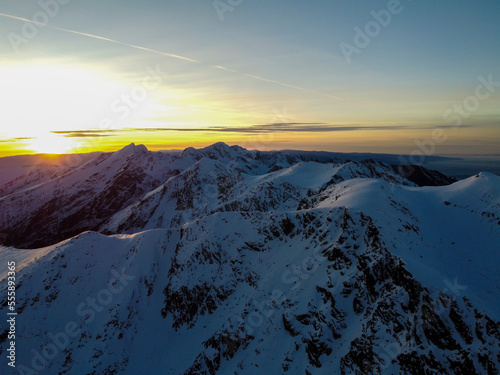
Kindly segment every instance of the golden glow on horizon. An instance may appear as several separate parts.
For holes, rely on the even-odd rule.
[[[28,142],[27,149],[39,153],[60,154],[64,154],[73,153],[77,150],[81,148],[81,143],[72,138],[64,137],[60,136],[50,133],[45,133],[31,139]]]
[[[236,144],[247,149],[272,150],[292,149],[343,152],[365,152],[403,154],[408,154],[418,149],[415,140],[429,139],[432,133],[432,129],[400,131],[373,130],[367,131],[344,131],[321,133],[307,133],[281,132],[256,134],[198,131],[160,131],[156,132],[136,130],[132,131],[123,130],[110,136],[102,137],[67,137],[57,134],[39,134],[36,138],[19,141],[24,143],[16,148],[16,144],[0,143],[0,157],[19,154],[48,153],[82,153],[98,151],[108,152],[118,150],[131,143],[143,144],[151,151],[174,149],[184,149],[188,147],[201,148],[220,141],[232,145]],[[481,146],[479,138],[476,142],[473,138],[474,129],[464,128],[459,131],[450,129],[446,130],[447,140],[441,149],[436,143],[436,150],[438,154],[477,153],[477,151],[465,149],[461,146],[464,135],[469,136],[472,143]],[[492,147],[482,147],[485,154],[498,152]],[[498,139],[493,130],[491,136]]]
[[[336,108],[327,116],[306,101],[278,106],[273,102],[271,93],[256,93],[247,92],[229,95],[215,86],[185,87],[174,86],[163,76],[156,87],[148,77],[149,86],[144,101],[123,100],[124,95],[129,97],[140,85],[146,72],[129,75],[112,74],[61,65],[41,65],[28,67],[0,67],[0,120],[2,124],[0,139],[0,156],[40,153],[73,153],[117,150],[131,143],[143,144],[151,150],[197,148],[221,141],[251,149],[269,150],[292,149],[351,152],[410,153],[417,147],[415,142],[430,139],[434,128],[444,124],[439,111],[437,117],[428,118],[408,117],[405,121],[396,116],[391,121],[375,116],[367,119],[367,108],[378,108],[376,99],[368,99],[359,111],[352,111],[348,106],[344,109]],[[438,153],[459,152],[461,146],[467,142],[475,148],[463,152],[495,153],[494,145],[481,146],[487,142],[500,141],[497,126],[478,125],[444,129],[448,139]],[[290,131],[291,127],[273,132],[259,131],[258,125],[248,131],[241,129],[255,125],[286,122],[329,123],[329,117],[335,117],[339,127],[353,126],[353,130],[331,131]],[[168,127],[178,130],[151,131],[145,129]],[[373,129],[354,130],[358,126],[373,126]],[[224,131],[223,126],[240,128],[233,131]],[[99,77],[113,77],[113,82]],[[415,113],[406,107],[406,113]]]

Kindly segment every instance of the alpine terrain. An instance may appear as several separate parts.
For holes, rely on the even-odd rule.
[[[233,374],[498,374],[500,367],[500,254],[500,176],[485,172],[457,181],[440,173],[415,166],[391,165],[382,158],[363,159],[337,154],[290,151],[254,151],[220,143],[201,149],[189,148],[183,151],[152,152],[134,143],[117,152],[79,155],[57,162],[35,163],[35,156],[2,167],[0,193],[0,298],[4,313],[0,325],[1,373],[24,374],[166,374],[170,375]],[[8,270],[7,264],[15,261],[15,326],[8,321]],[[8,365],[11,341],[15,341],[15,368]],[[15,340],[9,339],[14,326]]]

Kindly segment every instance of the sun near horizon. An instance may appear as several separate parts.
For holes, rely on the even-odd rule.
[[[387,14],[388,9],[373,9],[373,2],[361,1],[356,6],[321,2],[312,7],[299,3],[267,4],[265,13],[259,5],[248,2],[221,17],[211,4],[128,4],[105,3],[97,9],[95,4],[75,2],[59,7],[58,12],[47,24],[31,23],[37,32],[27,38],[22,29],[40,9],[38,5],[10,2],[0,10],[2,63],[0,69],[0,156],[43,153],[62,154],[117,150],[132,142],[145,145],[151,150],[203,147],[221,141],[251,149],[289,149],[400,154],[422,153],[436,155],[498,155],[500,147],[500,50],[491,48],[491,36],[500,35],[500,27],[494,14],[498,14],[498,4],[483,3],[479,12],[479,5],[444,2],[434,6],[431,18],[428,4],[404,2],[391,14],[389,24],[379,25],[378,35],[366,36],[368,26],[381,21],[373,14]],[[114,24],[103,22],[105,14],[113,14]],[[96,17],[92,24],[84,15],[90,12]],[[472,27],[456,28],[459,22],[465,22]],[[454,8],[454,17],[447,17],[449,6]],[[257,14],[261,25],[250,22]],[[418,19],[429,23],[423,30]]]

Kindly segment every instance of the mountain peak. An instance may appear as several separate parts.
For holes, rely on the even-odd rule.
[[[116,155],[123,156],[130,156],[135,154],[147,152],[148,150],[143,144],[135,145],[135,143],[130,143],[130,144],[121,149],[117,151],[116,150]]]
[[[498,327],[500,286],[498,242],[500,238],[500,178],[485,172],[443,187],[419,188],[391,165],[379,162],[334,160],[333,154],[252,151],[220,142],[201,149],[187,148],[182,155],[147,152],[145,146],[132,144],[116,152],[104,154],[62,174],[56,169],[28,171],[23,184],[3,195],[0,183],[0,243],[31,250],[0,248],[0,261],[15,261],[18,279],[18,313],[23,323],[15,326],[20,347],[34,349],[17,351],[17,366],[39,364],[46,374],[77,373],[163,374],[224,374],[254,375],[256,369],[267,374],[370,373],[396,374],[453,373],[476,374],[497,373],[500,343]],[[8,269],[0,268],[0,300],[8,300]],[[0,323],[0,342],[8,337],[9,322]],[[414,168],[432,182],[437,178],[431,171]],[[59,355],[48,355],[48,344],[58,351]]]
[[[225,148],[231,147],[224,142],[220,141],[221,142],[217,142],[207,147],[227,147]]]
[[[245,149],[239,146],[230,146],[223,142],[218,142],[211,145],[198,149],[191,147],[186,148],[180,156],[192,156],[199,160],[199,159],[204,157],[208,157],[212,159],[217,158],[235,158],[239,152],[245,151]]]
[[[229,150],[230,148],[230,146],[223,142],[218,142],[201,149],[204,150],[215,150],[219,151],[224,150]]]
[[[474,177],[479,178],[490,178],[497,179],[499,176],[495,174],[490,172],[482,171],[483,172],[480,172]]]

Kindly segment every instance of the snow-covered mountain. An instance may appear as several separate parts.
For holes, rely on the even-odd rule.
[[[0,204],[2,208],[2,217],[0,221],[0,233],[9,234],[4,240],[4,244],[30,248],[49,245],[78,234],[85,230],[93,229],[110,216],[142,196],[158,185],[169,172],[170,155],[156,152],[154,156],[143,146],[136,146],[132,144],[115,153],[100,154],[90,159],[82,157],[82,163],[57,165],[42,172],[35,168],[37,180],[32,178],[32,171],[20,176],[1,187]]]
[[[320,153],[276,152],[247,151],[237,146],[229,147],[221,142],[200,150],[190,148],[181,153],[150,152],[142,145],[132,144],[115,153],[98,153],[67,156],[55,160],[33,156],[6,158],[6,162],[0,164],[0,208],[0,243],[9,246],[29,248],[51,245],[87,230],[105,230],[110,224],[105,224],[116,214],[134,202],[138,204],[156,188],[168,188],[175,194],[185,194],[179,191],[173,192],[183,178],[190,180],[184,190],[190,190],[187,195],[195,194],[204,201],[211,196],[218,178],[225,178],[218,173],[225,169],[224,175],[230,179],[246,173],[250,176],[263,176],[270,172],[275,172],[282,168],[290,168],[301,162],[319,161],[325,169],[324,179],[329,179],[330,169],[326,163],[342,171],[336,173],[336,178],[350,178],[355,175],[367,177],[379,177],[386,174],[403,181],[402,176],[421,185],[438,185],[449,184],[453,180],[437,172],[426,170],[420,167],[388,166],[371,160],[358,162],[346,162],[337,158],[337,154]],[[198,178],[191,181],[191,176],[201,170]],[[243,184],[237,187],[243,192],[247,187]],[[231,195],[238,193],[232,189]]]
[[[8,219],[2,230],[7,244],[26,248],[38,243],[48,246],[32,250],[5,247],[0,250],[1,264],[17,261],[17,368],[11,373],[40,374],[352,374],[497,374],[500,367],[500,276],[498,272],[500,235],[500,177],[486,172],[457,182],[424,168],[392,166],[376,160],[349,161],[312,153],[251,151],[218,143],[204,149],[190,149],[177,153],[149,152],[142,146],[131,145],[117,153],[99,154],[80,165],[71,166],[38,184],[17,179],[20,189],[1,195],[0,206]],[[9,326],[2,320],[0,334],[2,365],[4,370]],[[7,267],[0,269],[1,299],[7,307]],[[62,242],[50,244],[57,236],[68,236]],[[49,227],[57,234],[45,234]]]

